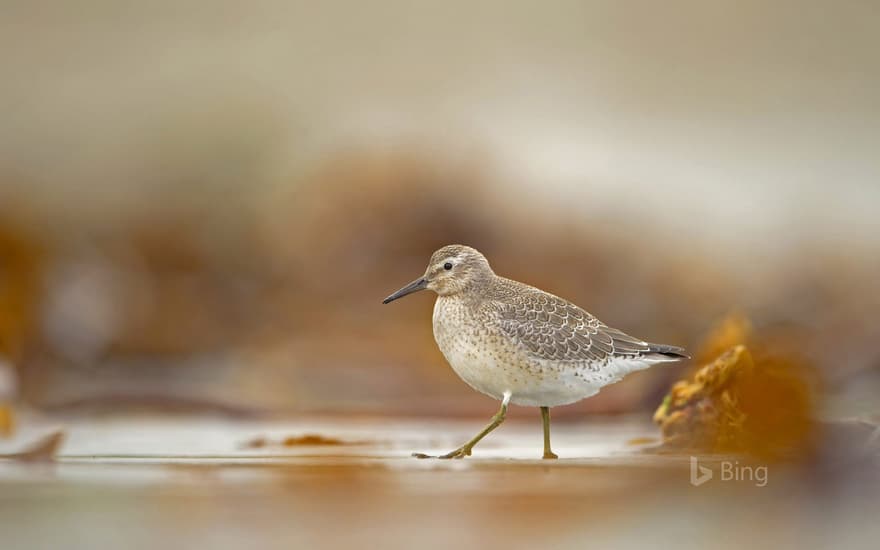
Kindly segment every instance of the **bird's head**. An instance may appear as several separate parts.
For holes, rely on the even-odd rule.
[[[387,303],[417,291],[425,289],[432,290],[441,296],[448,296],[475,289],[482,283],[491,279],[495,275],[486,258],[478,251],[470,247],[462,245],[447,245],[434,252],[423,276],[390,295],[382,302]]]

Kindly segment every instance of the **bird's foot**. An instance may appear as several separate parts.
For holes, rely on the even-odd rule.
[[[421,459],[433,458],[444,459],[460,459],[471,455],[471,448],[464,446],[449,452],[449,453],[437,456],[414,452],[411,456]]]
[[[463,446],[448,453],[443,455],[439,456],[439,458],[444,459],[461,459],[467,456],[471,456],[471,447]]]
[[[545,451],[542,458],[545,459],[558,459],[558,455],[557,455],[551,451]]]

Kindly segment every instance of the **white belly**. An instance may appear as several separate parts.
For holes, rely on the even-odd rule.
[[[438,297],[434,307],[433,326],[435,339],[441,351],[457,375],[475,390],[500,400],[507,391],[511,394],[510,403],[527,406],[558,406],[575,402],[595,394],[605,385],[619,380],[621,376],[595,377],[582,377],[560,365],[543,364],[528,357],[525,352],[506,336],[487,327],[485,320],[475,316],[455,298]],[[628,372],[640,368],[635,364],[633,368],[620,369]]]

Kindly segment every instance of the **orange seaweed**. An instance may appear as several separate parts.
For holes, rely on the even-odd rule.
[[[815,423],[812,415],[816,401],[811,367],[802,359],[770,348],[759,343],[735,343],[737,339],[748,340],[753,333],[746,318],[734,317],[726,320],[711,335],[702,348],[699,357],[715,352],[726,345],[732,345],[700,368],[691,379],[676,382],[655,413],[654,420],[661,428],[664,448],[715,453],[743,453],[767,459],[796,456],[812,449],[815,441]]]
[[[282,445],[289,447],[290,446],[308,446],[331,445],[341,445],[345,444],[342,440],[335,438],[328,437],[316,434],[306,434],[306,435],[295,437],[288,437],[283,440]]]

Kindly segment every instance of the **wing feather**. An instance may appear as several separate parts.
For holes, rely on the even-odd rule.
[[[571,362],[597,362],[613,358],[638,357],[651,351],[650,345],[617,329],[609,327],[588,312],[563,299],[523,284],[508,300],[498,304],[499,322],[502,331],[520,343],[528,354],[539,360],[547,360]]]

